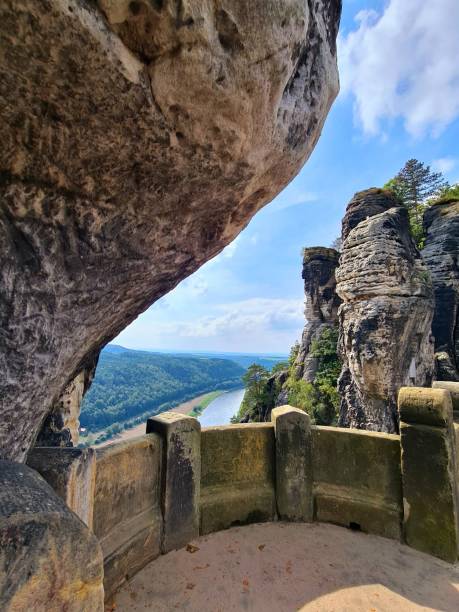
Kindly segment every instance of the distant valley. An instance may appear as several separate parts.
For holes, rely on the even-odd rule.
[[[186,401],[208,392],[236,389],[243,386],[242,377],[249,365],[256,363],[270,369],[278,362],[283,360],[284,356],[213,353],[190,353],[168,354],[128,349],[115,344],[109,344],[101,352],[95,378],[83,402],[80,420],[81,427],[85,430],[81,439],[82,444],[89,441],[88,434],[104,430],[109,437],[144,420],[149,416],[171,409]]]

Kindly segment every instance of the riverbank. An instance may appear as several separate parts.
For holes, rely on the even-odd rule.
[[[221,394],[216,398],[210,402],[208,406],[198,417],[202,427],[210,427],[214,426],[227,425],[231,423],[231,419],[238,411],[244,396],[245,390],[244,388],[228,391]]]
[[[202,414],[203,410],[215,399],[225,391],[220,391],[207,392],[192,399],[182,403],[172,409],[173,412],[177,412],[181,414],[189,414],[192,416],[198,416],[191,413],[199,407],[203,406],[205,407],[197,414]],[[145,432],[145,422],[144,422],[123,431],[117,434],[108,440],[100,443],[95,443],[92,445],[98,448],[104,447],[114,442],[119,442],[128,440],[143,435]],[[103,433],[102,430],[96,434],[99,435]]]

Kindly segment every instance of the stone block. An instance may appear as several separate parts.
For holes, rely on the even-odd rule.
[[[358,529],[364,532],[397,539],[401,539],[402,513],[402,491],[400,465],[400,439],[397,435],[366,431],[331,427],[312,427],[315,519],[319,521],[323,521]]]
[[[63,448],[55,447],[34,447],[28,456],[27,464],[42,475],[42,476],[59,496],[64,500],[69,508],[92,530],[93,524],[93,514],[96,457],[94,449]]]
[[[263,423],[207,428],[202,432],[201,444],[202,466],[201,491],[201,535],[238,525],[274,520],[276,516],[275,475],[275,442],[273,425]]]
[[[451,398],[453,406],[453,411],[459,411],[459,382],[443,381],[434,381],[431,386],[435,389],[443,389],[449,391]]]
[[[102,552],[96,537],[68,507],[39,474],[26,465],[0,460],[0,611],[7,612],[31,611],[36,612],[64,611],[71,612],[103,612],[104,591],[103,586],[103,567]]]
[[[401,460],[403,491],[404,515],[403,530],[406,543],[413,548],[438,557],[446,561],[453,562],[457,560],[459,543],[458,532],[456,454],[456,442],[452,422],[452,405],[449,393],[442,389],[426,389],[402,388],[399,395],[399,409],[401,417]]]
[[[160,550],[163,524],[161,509],[161,487],[162,441],[158,435],[150,434],[124,442],[112,444],[97,450],[96,477],[94,515],[94,531],[101,543],[104,556],[104,584],[106,596],[110,596],[122,583],[160,555]]]
[[[147,433],[157,433],[162,439],[164,461],[161,500],[164,524],[161,548],[162,552],[166,553],[172,550],[181,548],[199,535],[199,513],[201,466],[201,427],[197,419],[173,412],[166,412],[147,420]]]
[[[271,420],[274,425],[276,446],[276,499],[279,518],[283,520],[308,522],[313,520],[313,485],[312,462],[312,440],[310,419],[308,414],[301,410],[288,406],[282,406],[272,410]]]
[[[452,420],[452,407],[451,400],[447,391],[443,389],[433,389],[417,387],[402,387],[399,392],[398,401],[398,407],[401,420],[406,423],[410,423],[421,424],[429,426],[435,426],[446,427]]]

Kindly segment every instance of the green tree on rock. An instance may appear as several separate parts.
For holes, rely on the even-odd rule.
[[[262,366],[256,364],[252,364],[242,378],[246,388],[243,402],[246,408],[248,408],[253,415],[253,413],[258,414],[260,422],[262,419],[263,407],[267,400],[267,395],[266,382],[270,375],[269,371]]]
[[[433,197],[443,192],[448,188],[448,184],[441,173],[432,171],[430,167],[419,161],[413,158],[408,160],[396,176],[385,184],[384,188],[389,189],[393,192],[403,205],[407,207],[409,213],[411,233],[419,249],[424,247],[424,236],[422,220],[425,209],[428,205],[428,200]]]

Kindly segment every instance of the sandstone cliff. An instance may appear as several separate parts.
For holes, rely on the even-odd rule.
[[[336,379],[340,367],[336,354],[336,330],[338,319],[338,309],[341,301],[336,292],[335,271],[339,261],[339,253],[334,249],[322,247],[304,248],[302,275],[304,282],[306,322],[296,357],[292,354],[286,369],[276,372],[267,378],[260,392],[256,410],[247,400],[247,394],[241,410],[241,422],[258,421],[270,421],[272,409],[293,401],[295,406],[308,410],[318,424],[330,424],[335,421],[336,409],[329,395],[330,390],[335,395]],[[317,354],[317,347],[330,342],[326,337],[327,330],[333,334],[331,350],[328,346],[327,354],[322,350]]]
[[[63,447],[69,447],[78,445],[80,423],[79,418],[83,396],[89,389],[94,378],[98,359],[98,354],[94,361],[85,368],[68,384],[48,415],[45,420],[36,439],[35,446],[52,447],[56,446]]]
[[[23,460],[47,415],[66,387],[102,347],[151,304],[224,248],[246,225],[252,216],[287,184],[305,162],[318,139],[325,118],[338,90],[336,39],[341,7],[341,0],[288,0],[154,2],[121,0],[4,0],[0,6],[0,113],[2,128],[0,155],[0,239],[2,259],[0,274],[0,457]]]
[[[423,386],[430,383],[433,367],[433,344],[431,336],[431,325],[433,313],[433,292],[430,278],[410,235],[407,210],[399,207],[391,194],[382,190],[371,189],[355,195],[348,207],[343,223],[343,248],[339,267],[336,272],[337,292],[343,301],[339,310],[340,338],[339,342],[343,365],[339,381],[339,389],[341,396],[340,425],[389,432],[398,431],[396,397],[400,386],[412,384]]]
[[[336,326],[338,321],[338,309],[341,301],[336,292],[336,286],[335,271],[339,262],[339,253],[335,249],[322,247],[304,248],[302,276],[304,282],[306,323],[303,333],[296,361],[296,377],[312,383],[316,375],[318,364],[318,358],[310,354],[311,344],[314,340],[319,338],[325,328]]]
[[[435,340],[436,378],[440,380],[459,381],[459,201],[452,201],[434,205],[426,210],[424,217],[424,227],[426,235],[425,247],[422,252],[422,257],[432,277],[435,296],[435,311],[432,326],[432,330]]]

